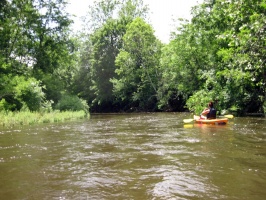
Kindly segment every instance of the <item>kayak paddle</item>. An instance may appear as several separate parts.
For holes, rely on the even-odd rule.
[[[184,119],[183,122],[186,123],[190,123],[194,121],[194,119]]]
[[[230,114],[226,115],[223,116],[230,119],[234,118],[234,116]]]

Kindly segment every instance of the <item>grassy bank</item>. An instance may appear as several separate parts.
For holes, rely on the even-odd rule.
[[[76,112],[67,111],[61,112],[57,111],[53,111],[53,112],[46,113],[32,112],[11,112],[5,113],[7,112],[1,112],[0,115],[0,126],[5,127],[20,125],[30,125],[34,124],[47,123],[62,122],[71,120],[87,118],[89,116],[83,111],[74,111]]]

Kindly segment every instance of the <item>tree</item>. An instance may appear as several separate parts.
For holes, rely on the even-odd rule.
[[[42,1],[34,0],[17,0],[7,1],[3,0],[1,3],[1,13],[0,18],[1,22],[0,41],[0,69],[1,73],[0,78],[2,80],[0,86],[0,97],[4,98],[12,104],[12,99],[16,98],[14,91],[16,77],[21,77],[21,80],[30,81],[33,77],[37,83],[45,91],[47,99],[52,99],[56,97],[50,94],[53,92],[49,86],[50,80],[62,80],[60,85],[66,86],[62,79],[73,69],[67,70],[73,66],[71,62],[73,60],[71,52],[73,49],[72,43],[69,39],[69,26],[71,22],[68,17],[67,13],[63,12],[67,1],[61,0],[46,0]],[[27,102],[27,98],[23,98],[23,101]],[[57,90],[63,90],[62,86],[60,89],[56,88]]]
[[[217,106],[220,110],[230,108],[244,112],[264,112],[263,107],[265,103],[265,53],[264,49],[265,39],[264,35],[265,27],[263,20],[265,20],[265,1],[241,1],[243,0],[231,1],[220,0],[212,1],[207,0],[203,3],[192,10],[193,17],[191,23],[181,27],[181,28],[168,49],[175,54],[175,58],[169,62],[165,57],[164,65],[170,67],[173,65],[173,69],[179,73],[165,73],[166,79],[174,80],[177,86],[177,91],[183,95],[188,95],[188,99],[187,104],[190,110],[200,110],[206,103],[207,99],[217,101]],[[194,73],[192,79],[186,79],[190,73]],[[182,84],[189,90],[183,90]],[[190,83],[185,80],[192,80]],[[183,52],[188,52],[186,56]],[[193,81],[198,82],[193,85]],[[186,66],[186,68],[180,68]]]
[[[203,82],[200,77],[201,68],[203,71],[204,61],[204,51],[199,42],[197,36],[198,32],[196,31],[194,26],[186,22],[181,28],[179,34],[175,35],[173,40],[167,45],[162,49],[162,55],[160,61],[161,68],[163,73],[159,88],[160,106],[161,108],[169,110],[182,111],[184,106],[185,102],[192,93],[202,87]]]
[[[144,109],[151,110],[156,108],[157,98],[157,93],[158,81],[160,78],[159,60],[161,45],[154,35],[154,32],[150,25],[146,24],[141,18],[137,18],[128,26],[127,31],[123,38],[123,48],[118,55],[116,59],[116,63],[117,67],[116,72],[119,78],[113,78],[112,81],[114,85],[114,91],[115,95],[118,99],[127,103],[131,106],[128,107],[135,107],[138,109]]]
[[[81,38],[83,45],[81,55],[82,57],[80,71],[80,75],[87,84],[83,89],[73,86],[78,90],[81,95],[85,95],[88,101],[91,105],[91,111],[112,111],[115,106],[115,97],[113,93],[113,85],[110,81],[110,79],[116,77],[115,70],[115,60],[122,46],[122,38],[126,31],[128,23],[129,25],[136,16],[143,15],[146,11],[145,6],[142,6],[142,0],[136,0],[118,1],[110,0],[108,1],[103,1],[95,2],[94,6],[90,8],[89,15],[86,20],[86,27],[89,27],[89,30],[83,32]],[[87,72],[87,75],[83,74]]]
[[[234,106],[243,112],[265,112],[266,93],[265,88],[266,83],[265,70],[266,53],[265,48],[265,29],[266,31],[265,23],[265,11],[266,7],[265,1],[243,1],[239,0],[232,3],[223,2],[225,7],[224,11],[229,17],[227,30],[219,34],[218,40],[225,41],[229,44],[227,48],[221,48],[218,54],[222,59],[224,64],[227,66],[220,73],[223,78],[227,80],[227,87],[230,92],[231,100]],[[218,4],[216,9],[218,10]]]
[[[125,31],[125,26],[122,21],[110,19],[106,23],[102,28],[98,30],[92,35],[91,39],[93,47],[92,57],[91,61],[92,67],[90,72],[92,80],[93,80],[91,90],[94,93],[95,97],[93,101],[93,105],[100,105],[108,109],[107,106],[112,107],[112,103],[114,100],[113,92],[112,91],[113,87],[111,81],[109,80],[115,76],[114,70],[115,72],[115,59],[118,53],[121,46],[121,42],[122,42],[121,38]]]

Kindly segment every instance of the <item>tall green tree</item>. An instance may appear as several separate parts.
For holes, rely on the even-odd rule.
[[[216,40],[216,36],[219,32],[220,27],[212,23],[210,12],[213,8],[213,3],[207,3],[194,7],[192,10],[192,15],[194,16],[190,22],[180,18],[180,25],[177,30],[173,35],[172,40],[163,50],[161,61],[161,64],[163,72],[163,77],[159,91],[161,97],[160,102],[160,106],[168,109],[182,111],[185,103],[190,98],[197,98],[195,101],[199,108],[206,104],[205,100],[205,96],[199,97],[192,97],[198,91],[203,94],[207,94],[207,98],[212,99],[217,97],[216,93],[220,88],[217,82],[216,77],[218,58],[216,54],[219,48],[219,45]]]
[[[91,71],[92,85],[91,90],[95,96],[92,103],[95,105],[99,105],[104,107],[104,109],[108,109],[108,107],[112,107],[112,104],[114,100],[113,92],[112,91],[113,87],[111,81],[109,80],[115,76],[114,70],[115,72],[115,59],[118,53],[121,46],[121,42],[122,42],[121,38],[125,31],[125,26],[122,21],[118,21],[110,18],[102,28],[97,30],[93,35],[91,39],[93,46],[93,51],[91,63],[92,65]]]
[[[117,98],[121,101],[123,101],[129,104],[129,106],[135,109],[146,110],[151,110],[156,108],[157,102],[157,97],[158,81],[160,78],[161,74],[159,66],[159,61],[161,45],[154,35],[154,31],[151,26],[144,21],[140,18],[137,18],[128,26],[127,31],[123,38],[123,48],[118,55],[116,59],[116,63],[117,67],[116,72],[119,78],[113,78],[112,81],[114,85],[114,92]]]
[[[90,27],[89,30],[84,32],[82,38],[84,46],[81,53],[82,61],[80,69],[84,72],[82,77],[85,82],[90,86],[83,89],[79,89],[80,94],[86,96],[86,98],[91,105],[91,111],[111,111],[114,107],[115,97],[113,93],[113,85],[110,81],[110,79],[116,77],[115,70],[115,60],[122,46],[122,38],[126,31],[128,23],[129,25],[136,16],[144,15],[146,11],[146,7],[143,5],[141,0],[134,0],[120,1],[110,0],[108,1],[103,1],[95,2],[94,6],[91,9],[89,15],[90,16],[87,20],[87,25]],[[84,74],[85,73],[89,74],[86,77]],[[98,19],[95,19],[96,15]],[[93,24],[90,22],[93,21]]]
[[[198,41],[197,32],[194,26],[185,22],[180,29],[180,33],[176,35],[174,39],[167,45],[162,49],[162,55],[160,61],[161,68],[163,73],[158,92],[160,99],[160,107],[163,109],[179,111],[182,111],[184,106],[185,102],[192,93],[202,87],[204,82],[200,78],[200,74],[205,66],[204,64],[206,52],[200,45],[200,41]]]
[[[228,45],[217,40],[217,35],[226,29],[226,16],[222,13],[223,7],[220,8],[219,13],[221,15],[219,18],[215,11],[215,7],[218,2],[216,1],[206,0],[202,5],[196,6],[192,9],[192,14],[193,16],[191,24],[192,29],[192,37],[189,41],[195,53],[191,54],[193,59],[193,54],[197,55],[197,58],[194,63],[196,68],[192,69],[191,74],[193,70],[197,77],[198,84],[194,84],[198,87],[196,88],[194,87],[190,94],[189,98],[187,100],[187,105],[189,108],[194,110],[197,114],[202,111],[202,109],[206,107],[207,102],[214,101],[216,109],[220,111],[224,106],[224,102],[227,101],[227,93],[223,89],[223,85],[218,79],[217,74],[221,69],[220,59],[217,53],[221,47]]]

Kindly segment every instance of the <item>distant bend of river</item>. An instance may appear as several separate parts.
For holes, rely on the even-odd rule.
[[[228,125],[207,125],[183,124],[182,120],[192,116],[186,113],[140,113],[136,114],[92,114],[90,119],[56,124],[47,124],[0,129],[0,199],[16,200],[25,199],[76,199],[111,200],[115,199],[158,200],[182,200],[217,199],[262,200],[266,199],[266,118],[236,118],[230,119]]]

